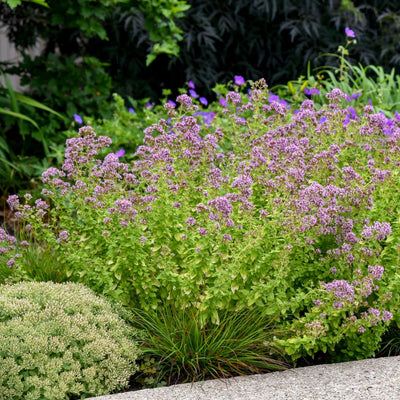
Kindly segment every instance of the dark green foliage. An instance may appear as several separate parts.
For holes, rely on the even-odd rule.
[[[232,79],[233,74],[240,74],[254,80],[262,76],[271,84],[287,80],[303,72],[308,60],[313,60],[322,53],[335,52],[338,46],[343,40],[345,26],[351,26],[356,34],[358,43],[352,60],[367,64],[373,63],[393,67],[399,67],[398,47],[400,26],[396,23],[399,17],[399,2],[373,1],[367,5],[363,2],[317,0],[300,2],[293,0],[279,1],[275,0],[263,1],[255,0],[202,1],[190,0],[191,8],[187,13],[187,17],[178,22],[185,33],[181,58],[170,61],[171,70],[176,75],[178,69],[181,75],[209,88],[214,83],[209,77],[215,77],[220,82]],[[334,58],[326,60],[320,59],[315,65],[337,63]]]
[[[155,99],[159,97],[163,87],[177,88],[190,79],[209,91],[216,81],[227,82],[235,73],[254,80],[262,76],[271,84],[284,82],[305,72],[306,63],[323,53],[334,53],[343,39],[345,26],[351,27],[356,34],[357,44],[352,52],[351,62],[360,62],[364,65],[372,64],[398,68],[400,64],[399,50],[400,24],[399,1],[376,1],[367,2],[344,0],[317,0],[300,2],[293,0],[229,0],[222,2],[214,0],[202,0],[174,1],[158,0],[133,2],[128,0],[92,2],[81,0],[77,3],[53,2],[49,10],[35,5],[25,5],[10,12],[3,3],[0,7],[0,19],[8,25],[10,37],[22,49],[33,44],[37,37],[47,40],[45,54],[54,53],[57,48],[63,56],[75,54],[98,57],[102,62],[108,62],[107,71],[112,78],[116,92],[138,98],[151,96]],[[337,60],[333,57],[317,60],[314,66],[336,64]],[[147,68],[146,57],[152,52],[156,54],[163,53]],[[60,29],[59,21],[61,16],[64,21]],[[180,46],[179,57],[169,57],[178,55],[178,42]]]
[[[22,79],[22,85],[28,85],[31,89],[33,97],[41,99],[46,104],[50,105],[58,110],[63,111],[71,120],[74,113],[80,113],[84,111],[86,115],[91,115],[95,117],[104,116],[104,108],[107,107],[106,100],[110,99],[112,82],[111,79],[104,70],[106,64],[100,62],[96,58],[86,57],[79,59],[77,55],[73,55],[60,57],[50,53],[48,56],[37,57],[32,61],[29,56],[25,55],[24,60],[20,63],[19,72]]]

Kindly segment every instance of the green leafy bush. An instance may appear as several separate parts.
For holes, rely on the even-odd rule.
[[[398,237],[398,214],[396,167],[398,163],[399,120],[375,113],[372,106],[366,106],[362,116],[350,110],[344,93],[337,89],[328,94],[328,102],[318,111],[311,100],[306,100],[299,109],[289,108],[286,102],[269,93],[263,80],[253,86],[249,97],[232,90],[205,115],[187,94],[178,97],[179,108],[170,102],[165,105],[168,117],[145,129],[145,137],[131,164],[120,162],[120,154],[103,152],[111,143],[110,137],[97,136],[90,126],[81,128],[78,137],[68,139],[64,163],[60,169],[51,168],[43,174],[43,198],[32,202],[28,194],[23,201],[12,195],[8,201],[18,220],[24,223],[26,238],[50,245],[67,276],[144,311],[156,310],[168,301],[177,309],[198,308],[200,321],[218,324],[224,313],[253,306],[264,315],[274,317],[292,335],[279,343],[294,359],[322,350],[338,358],[351,359],[371,356],[379,345],[380,338],[393,316],[396,321],[399,314],[395,276],[398,263],[398,250],[390,236]],[[5,243],[3,253],[13,279],[24,275],[24,250],[17,259],[12,244]],[[236,76],[236,87],[243,87],[244,79]],[[385,255],[391,254],[390,262],[385,262]]]
[[[0,286],[0,371],[0,391],[2,398],[8,399],[47,400],[59,400],[83,398],[107,394],[127,386],[130,377],[138,369],[135,363],[139,353],[136,343],[137,331],[127,325],[107,300],[100,297],[81,284],[25,283]]]

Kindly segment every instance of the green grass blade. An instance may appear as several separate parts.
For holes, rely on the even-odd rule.
[[[18,104],[16,99],[15,92],[12,87],[11,83],[7,77],[3,72],[4,71],[0,70],[0,73],[3,78],[9,93],[10,99],[10,103],[12,111],[17,114],[22,115],[20,112]],[[20,119],[17,120],[19,130],[23,138],[25,137],[24,132],[24,125],[21,120],[25,119],[26,118],[16,117]]]
[[[18,93],[15,93],[16,98],[19,102],[33,107],[38,108],[53,114],[60,118],[60,119],[64,119],[64,117],[60,114],[54,110],[39,102],[31,98]]]
[[[0,114],[3,114],[12,116],[16,118],[24,120],[29,122],[33,125],[38,129],[39,129],[39,127],[37,123],[35,121],[28,117],[18,112],[11,111],[3,108],[0,108]]]
[[[3,137],[0,136],[0,149],[2,149],[8,153],[9,155],[10,151],[10,150],[6,141]]]
[[[3,78],[9,93],[10,99],[11,107],[13,111],[18,113],[19,111],[19,107],[16,99],[15,92],[12,87],[11,83],[5,74],[0,69],[0,73]]]

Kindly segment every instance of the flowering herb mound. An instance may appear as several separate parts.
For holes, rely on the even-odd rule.
[[[398,217],[398,206],[388,200],[399,191],[395,176],[399,161],[400,123],[374,112],[372,106],[366,106],[362,116],[346,107],[346,94],[336,89],[327,95],[327,103],[318,111],[312,100],[305,100],[298,110],[292,110],[285,101],[273,98],[262,80],[253,85],[248,97],[234,91],[226,94],[226,105],[206,124],[200,125],[194,115],[198,108],[192,104],[192,98],[184,94],[176,98],[178,106],[164,105],[169,118],[146,128],[143,143],[138,149],[132,165],[124,164],[113,152],[101,158],[101,152],[111,143],[108,137],[97,137],[91,127],[81,127],[78,137],[68,139],[64,163],[60,169],[51,168],[43,174],[43,199],[22,202],[14,195],[8,201],[17,218],[24,223],[27,237],[50,244],[60,254],[70,278],[86,283],[93,289],[145,310],[155,309],[168,301],[178,309],[196,307],[205,321],[218,322],[220,314],[240,308],[257,308],[266,315],[277,316],[277,322],[292,336],[279,342],[293,358],[321,350],[335,352],[339,357],[358,358],[372,355],[395,309],[388,277],[393,276],[394,258],[398,257],[389,243],[393,221]],[[19,249],[22,257],[9,259],[15,275],[23,268],[23,249]],[[11,254],[16,245],[3,235],[6,242],[3,252]],[[388,255],[393,259],[389,264],[382,263]]]

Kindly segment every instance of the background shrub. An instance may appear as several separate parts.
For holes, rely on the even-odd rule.
[[[137,331],[127,325],[108,301],[96,295],[92,291],[80,284],[29,283],[11,285],[1,285],[0,290],[0,368],[2,372],[0,379],[0,393],[5,398],[58,400],[83,398],[107,394],[126,387],[129,379],[137,369],[135,362],[139,353],[136,343]]]
[[[152,97],[156,99],[160,96],[162,88],[171,88],[175,90],[190,79],[210,92],[215,81],[224,82],[230,80],[233,74],[240,74],[254,80],[264,77],[270,84],[283,83],[303,73],[308,62],[323,53],[334,53],[341,40],[346,26],[353,27],[358,41],[350,61],[384,66],[389,69],[400,66],[399,50],[399,1],[371,1],[366,4],[362,1],[338,0],[328,2],[321,0],[298,3],[294,0],[279,1],[275,0],[228,0],[222,3],[215,0],[199,1],[157,0],[134,2],[125,0],[92,2],[85,0],[65,5],[50,1],[50,8],[26,4],[11,11],[5,3],[1,5],[0,19],[7,24],[10,36],[20,49],[28,48],[38,37],[46,41],[45,57],[58,49],[63,58],[73,55],[95,57],[107,64],[106,71],[112,78],[114,91],[137,98]],[[330,57],[316,61],[314,66],[336,64],[336,60]],[[146,68],[146,58],[150,52],[161,55]]]

